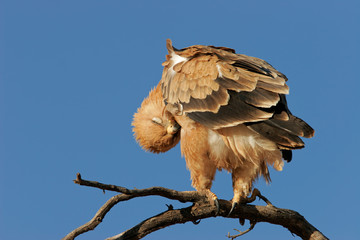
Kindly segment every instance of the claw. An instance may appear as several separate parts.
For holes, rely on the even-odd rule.
[[[197,220],[192,221],[192,222],[194,225],[198,225],[199,224],[201,220],[199,219]]]
[[[230,212],[229,210],[228,216],[230,216],[230,215],[236,207],[238,204],[237,202],[232,202],[232,206]]]
[[[218,198],[214,199],[214,201],[216,208],[216,215],[218,215],[220,210],[219,203],[218,199],[216,199]]]
[[[208,189],[205,190],[205,195],[206,195],[211,204],[215,204],[216,208],[216,215],[218,215],[220,210],[219,202],[217,196]]]
[[[239,218],[239,222],[241,226],[244,226],[245,222],[245,219],[243,218]]]

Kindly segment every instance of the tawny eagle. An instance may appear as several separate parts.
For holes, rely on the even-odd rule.
[[[307,123],[291,114],[288,108],[285,95],[289,93],[289,88],[286,84],[287,78],[265,61],[257,58],[235,53],[232,48],[196,45],[179,50],[173,47],[171,41],[167,40],[167,45],[168,54],[163,64],[164,68],[161,81],[143,102],[134,117],[133,124],[133,129],[136,140],[144,149],[155,153],[166,152],[181,141],[181,150],[191,174],[192,186],[197,190],[207,195],[209,199],[217,204],[217,196],[210,191],[216,171],[224,169],[231,172],[234,195],[232,201],[234,207],[250,194],[254,180],[261,176],[270,181],[268,166],[273,166],[276,170],[281,171],[284,164],[283,159],[289,162],[292,157],[292,149],[304,148],[304,143],[299,137],[311,138],[315,132]]]

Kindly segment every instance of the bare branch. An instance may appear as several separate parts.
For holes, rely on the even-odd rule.
[[[110,209],[118,203],[122,201],[126,201],[134,197],[130,195],[120,194],[119,194],[112,197],[100,208],[92,219],[87,223],[75,229],[62,239],[63,240],[72,240],[79,235],[88,231],[93,230],[100,224],[105,216],[110,210]]]
[[[69,233],[63,240],[68,240],[73,239],[80,234],[93,229],[102,221],[106,214],[113,206],[122,201],[126,201],[136,197],[156,195],[183,202],[192,202],[194,205],[180,209],[175,209],[171,206],[168,206],[168,210],[145,220],[133,227],[115,236],[108,238],[108,240],[140,239],[153,232],[165,227],[180,223],[190,222],[197,223],[202,219],[220,216],[230,218],[248,219],[253,224],[246,232],[250,231],[258,222],[266,222],[283,226],[293,233],[299,236],[303,239],[316,240],[323,240],[327,238],[296,211],[278,208],[274,206],[264,197],[260,193],[255,191],[249,199],[254,200],[257,196],[267,202],[267,206],[244,205],[240,205],[232,212],[231,216],[228,216],[231,206],[231,202],[226,200],[219,200],[220,208],[218,215],[215,214],[217,210],[214,204],[209,203],[205,197],[195,191],[190,191],[180,192],[175,190],[159,187],[155,187],[144,189],[129,189],[113,185],[103,184],[98,182],[83,180],[79,174],[74,182],[81,185],[93,187],[105,190],[113,191],[122,193],[111,198],[104,204],[89,222]]]
[[[195,191],[184,191],[180,192],[175,190],[170,189],[161,187],[154,187],[143,189],[128,189],[124,187],[113,185],[105,184],[94,181],[83,180],[78,172],[76,180],[72,180],[77,184],[97,188],[110,191],[118,192],[130,195],[137,197],[155,195],[182,202],[196,202],[207,197],[204,196]]]

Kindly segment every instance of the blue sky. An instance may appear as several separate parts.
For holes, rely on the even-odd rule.
[[[357,239],[360,190],[359,161],[359,83],[360,28],[359,1],[266,1],[106,1],[78,0],[74,1],[2,0],[0,4],[0,239],[59,239],[75,228],[89,220],[101,205],[114,194],[72,184],[76,173],[80,172],[83,178],[130,187],[143,188],[154,186],[162,186],[179,190],[192,190],[189,174],[178,147],[161,156],[143,152],[133,139],[131,128],[132,115],[151,89],[160,79],[166,52],[165,40],[170,37],[177,48],[198,44],[233,47],[237,52],[265,59],[289,78],[290,94],[288,101],[293,113],[307,121],[317,131],[314,138],[305,140],[307,148],[295,152],[292,163],[286,164],[283,172],[272,171],[272,184],[266,185],[261,179],[256,185],[276,206],[296,210],[331,239]],[[112,210],[96,230],[82,235],[77,239],[103,239],[119,233],[147,218],[167,209],[165,204],[172,203],[177,209],[188,205],[156,197],[148,197],[121,203]],[[149,235],[147,239],[225,239],[227,232],[240,227],[237,220],[214,218],[204,220],[197,226],[190,223],[173,226]],[[289,239],[294,238],[285,228],[260,222],[254,230],[241,239]],[[213,190],[220,198],[232,199],[231,177],[227,172],[217,173]]]

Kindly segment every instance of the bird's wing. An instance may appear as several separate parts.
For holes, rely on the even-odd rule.
[[[313,129],[303,121],[291,115],[287,107],[285,95],[290,91],[286,84],[287,78],[265,61],[254,57],[234,53],[233,49],[198,45],[179,50],[174,49],[169,39],[167,45],[168,51],[167,60],[163,63],[164,69],[161,82],[164,100],[166,104],[181,104],[183,112],[191,119],[202,124],[211,129],[216,130],[241,124],[246,124],[255,131],[270,138],[280,138],[269,130],[281,129],[284,134],[290,135],[289,140],[277,139],[285,146],[289,145],[291,149],[303,146],[302,141],[297,136],[311,137],[313,133]],[[299,127],[294,126],[293,121],[298,123]],[[285,141],[292,142],[290,145]],[[293,138],[296,138],[295,144]]]

